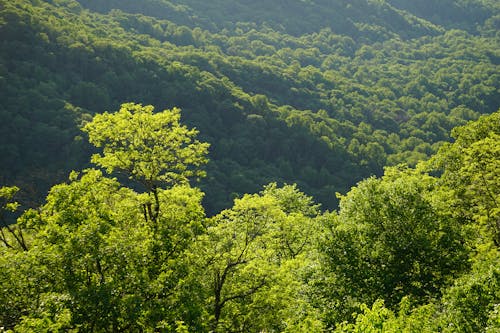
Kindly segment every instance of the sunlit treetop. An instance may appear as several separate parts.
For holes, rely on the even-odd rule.
[[[108,173],[120,172],[141,183],[149,190],[157,186],[169,186],[180,183],[186,183],[191,177],[204,177],[205,173],[199,167],[206,163],[209,144],[194,139],[199,132],[195,129],[189,129],[185,126],[180,124],[180,109],[176,108],[155,113],[152,105],[142,106],[141,104],[127,103],[121,106],[120,110],[114,113],[107,112],[94,116],[93,120],[85,125],[83,129],[89,136],[89,141],[97,147],[103,147],[102,153],[92,155],[92,161],[105,169]]]

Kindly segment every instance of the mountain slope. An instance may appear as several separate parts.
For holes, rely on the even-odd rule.
[[[95,1],[15,1],[2,1],[0,16],[0,80],[2,125],[1,168],[2,182],[18,184],[35,192],[43,192],[50,184],[64,178],[69,169],[80,167],[91,152],[77,128],[93,113],[116,110],[121,103],[129,101],[154,105],[159,109],[177,106],[183,110],[184,121],[200,130],[200,137],[212,144],[207,178],[201,185],[206,193],[205,207],[212,213],[228,206],[233,197],[258,190],[262,185],[271,181],[298,183],[300,188],[316,197],[327,208],[335,207],[335,191],[343,192],[358,180],[373,174],[380,174],[385,164],[414,163],[434,152],[441,142],[449,139],[448,130],[483,113],[491,113],[499,108],[499,38],[488,29],[499,12],[497,7],[484,2],[478,28],[469,34],[474,18],[459,18],[450,26],[428,18],[406,2],[362,1],[279,1],[275,2],[217,1]]]
[[[329,1],[325,0],[315,1],[288,0],[274,1],[236,1],[218,0],[209,2],[196,0],[174,1],[148,0],[139,2],[133,1],[108,1],[104,3],[94,0],[79,0],[81,4],[87,8],[105,13],[113,9],[119,9],[129,13],[137,13],[161,19],[167,19],[178,24],[186,25],[192,28],[199,27],[215,32],[225,28],[231,30],[242,24],[247,24],[255,26],[267,25],[273,29],[296,36],[315,32],[325,28],[329,28],[336,33],[349,35],[358,38],[380,38],[385,39],[390,36],[397,36],[414,37],[438,33],[440,28],[431,24],[417,19],[408,13],[400,11],[382,1],[347,1],[341,0]],[[379,30],[376,34],[368,26],[375,27]]]

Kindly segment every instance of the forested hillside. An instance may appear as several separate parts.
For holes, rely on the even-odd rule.
[[[0,105],[1,119],[0,172],[3,184],[21,186],[25,198],[42,198],[50,186],[65,179],[69,171],[86,166],[93,150],[79,130],[95,114],[118,109],[126,101],[155,105],[159,109],[180,107],[185,123],[200,130],[200,139],[211,144],[206,176],[199,185],[206,194],[202,203],[210,215],[230,206],[233,198],[258,191],[268,182],[297,183],[300,189],[329,209],[337,207],[335,192],[344,193],[358,181],[371,175],[382,175],[384,166],[406,163],[412,166],[436,152],[453,127],[497,110],[500,104],[499,83],[500,48],[499,43],[500,6],[497,1],[481,0],[453,1],[312,1],[238,1],[152,0],[134,1],[11,0],[0,2]]]
[[[500,2],[493,0],[278,0],[274,1],[124,0],[0,0],[0,328],[2,332],[394,332],[500,332]]]

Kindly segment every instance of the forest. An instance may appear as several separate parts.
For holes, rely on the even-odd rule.
[[[500,3],[494,0],[355,0],[206,1],[192,0],[46,0],[0,0],[0,300],[0,331],[23,332],[500,332]]]

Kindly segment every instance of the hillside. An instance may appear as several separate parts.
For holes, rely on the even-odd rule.
[[[273,181],[297,184],[326,208],[336,208],[335,192],[344,192],[358,181],[371,175],[381,175],[384,166],[405,163],[412,165],[434,153],[454,127],[497,110],[500,105],[499,5],[494,1],[450,1],[434,7],[414,4],[410,1],[220,1],[74,1],[70,0],[38,1],[2,1],[0,16],[0,111],[2,115],[0,157],[2,183],[19,185],[30,198],[40,198],[51,185],[66,178],[69,170],[84,167],[92,150],[78,129],[94,114],[114,110],[127,101],[155,105],[158,109],[180,107],[186,123],[200,130],[200,138],[211,144],[207,177],[200,185],[206,195],[204,205],[211,214],[230,206],[232,198],[258,191],[262,185]]]
[[[247,333],[402,332],[435,333],[500,332],[500,3],[495,0],[277,0],[273,1],[127,0],[0,0],[0,332],[234,332]]]

